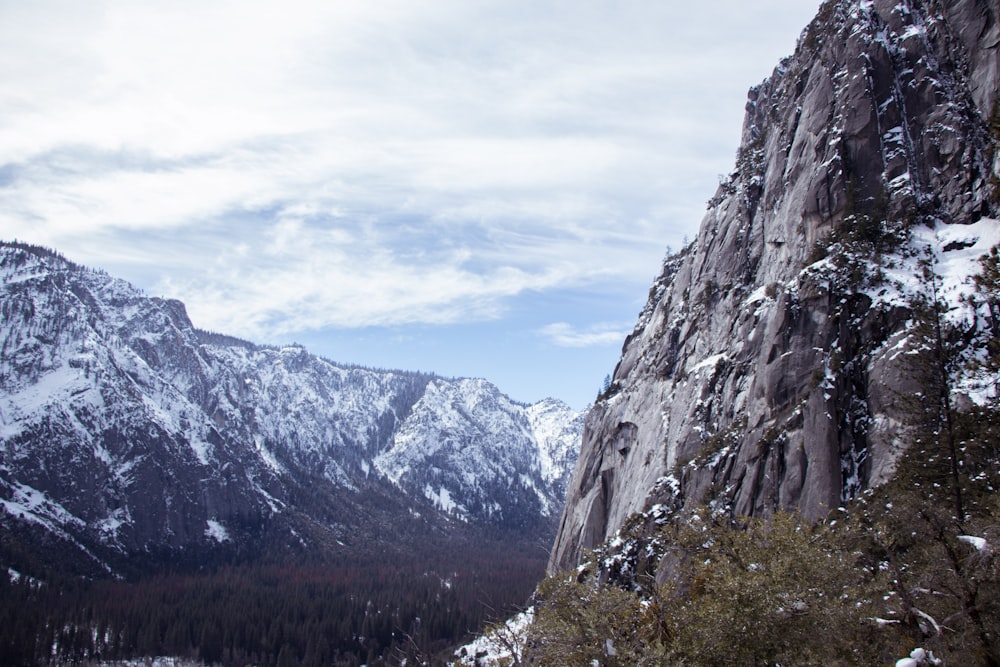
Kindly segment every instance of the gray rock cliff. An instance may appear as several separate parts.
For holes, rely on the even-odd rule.
[[[706,502],[737,515],[761,515],[785,507],[816,518],[892,474],[906,422],[901,396],[913,390],[907,350],[911,296],[922,288],[910,280],[922,252],[943,265],[951,249],[985,243],[997,229],[996,152],[989,128],[1000,88],[1000,3],[995,0],[829,0],[801,36],[795,54],[780,63],[770,78],[750,90],[736,168],[710,201],[695,242],[665,261],[633,333],[626,339],[609,393],[587,415],[581,455],[569,484],[566,504],[549,570],[575,567],[583,550],[609,540],[630,516],[656,503]],[[949,245],[959,226],[975,238]]]

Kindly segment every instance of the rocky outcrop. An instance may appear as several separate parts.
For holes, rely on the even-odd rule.
[[[707,502],[734,514],[759,515],[787,507],[817,518],[892,473],[907,419],[903,396],[912,393],[914,379],[907,365],[909,298],[921,287],[906,280],[926,242],[934,259],[950,250],[942,230],[985,220],[977,229],[992,234],[996,212],[994,145],[989,129],[1000,86],[1000,4],[995,0],[829,0],[801,36],[795,54],[781,63],[770,78],[750,91],[736,168],[712,198],[695,242],[666,261],[633,333],[626,340],[609,392],[587,416],[581,456],[569,485],[566,505],[549,566],[553,570],[575,566],[582,550],[608,540],[632,514],[656,503]]]

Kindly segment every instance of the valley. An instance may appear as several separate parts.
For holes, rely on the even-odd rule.
[[[749,92],[733,171],[721,176],[694,239],[666,254],[613,371],[583,414],[555,399],[520,404],[488,381],[335,363],[296,345],[268,346],[197,328],[180,301],[151,297],[100,270],[77,265],[53,249],[12,241],[0,242],[0,567],[0,662],[12,664],[106,664],[155,658],[225,665],[460,665],[464,667],[632,667],[636,665],[1000,665],[1000,60],[1000,4],[995,0],[825,0],[788,57]]]
[[[528,406],[514,402],[487,381],[339,365],[311,355],[303,347],[265,347],[193,327],[181,303],[150,297],[104,273],[72,264],[51,250],[14,243],[0,245],[2,332],[0,336],[0,423],[4,437],[0,470],[0,561],[13,575],[7,611],[25,620],[31,609],[38,624],[15,623],[5,644],[11,664],[29,663],[53,652],[63,660],[113,659],[154,653],[217,660],[224,648],[227,662],[276,662],[283,647],[297,664],[388,664],[411,652],[434,654],[524,602],[541,575],[576,454],[582,416],[555,399]],[[330,603],[317,619],[327,643],[320,650],[300,634],[258,645],[256,629],[217,635],[219,650],[199,657],[201,629],[241,607],[257,608],[261,619],[302,618],[316,594]],[[51,628],[89,626],[68,640]]]

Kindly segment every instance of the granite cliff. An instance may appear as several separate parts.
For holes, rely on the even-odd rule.
[[[610,540],[633,514],[655,507],[663,511],[697,501],[736,515],[759,516],[787,508],[816,519],[892,475],[908,429],[906,395],[914,394],[914,304],[924,298],[948,305],[947,317],[977,326],[983,315],[966,299],[976,259],[998,242],[998,90],[1000,82],[1000,4],[995,0],[828,0],[801,36],[796,51],[750,92],[736,166],[711,199],[695,241],[665,261],[634,330],[626,340],[610,386],[587,416],[580,459],[569,483],[566,505],[549,565],[551,571],[575,567],[584,550]],[[989,391],[968,378],[964,400],[979,400]]]

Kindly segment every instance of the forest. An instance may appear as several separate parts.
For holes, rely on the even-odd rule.
[[[216,665],[395,665],[406,659],[440,665],[450,650],[486,624],[521,608],[544,573],[545,553],[540,548],[486,538],[481,543],[466,542],[445,553],[415,549],[408,558],[387,554],[356,557],[338,562],[250,563],[221,565],[199,572],[164,564],[156,574],[132,580],[61,578],[53,572],[17,573],[0,578],[0,665],[83,664],[155,656],[173,656]]]

